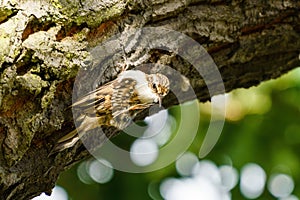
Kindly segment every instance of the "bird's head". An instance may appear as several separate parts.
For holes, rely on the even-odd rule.
[[[158,73],[156,74],[150,74],[148,77],[148,82],[149,86],[155,95],[156,97],[154,100],[155,103],[159,103],[159,106],[161,106],[162,100],[162,98],[168,94],[169,90],[169,80],[165,75]]]

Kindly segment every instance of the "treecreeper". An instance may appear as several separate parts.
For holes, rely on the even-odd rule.
[[[80,121],[80,125],[75,129],[58,140],[51,152],[50,155],[57,152],[64,150],[71,147],[79,140],[81,136],[87,132],[100,126],[113,126],[121,130],[127,127],[132,121],[132,120],[138,113],[154,104],[158,103],[161,107],[162,99],[168,94],[170,85],[169,80],[165,75],[159,73],[153,74],[147,74],[139,70],[127,70],[120,73],[117,78],[97,88],[84,96],[70,106],[74,109],[80,109],[82,112],[76,121]]]

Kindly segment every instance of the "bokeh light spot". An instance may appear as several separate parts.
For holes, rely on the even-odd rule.
[[[68,195],[64,188],[61,187],[56,185],[53,189],[52,192],[51,196],[45,195],[47,194],[43,193],[39,196],[32,199],[33,200],[68,200]]]
[[[198,159],[196,155],[190,152],[185,152],[176,162],[176,169],[178,173],[182,176],[187,176],[191,175],[192,171],[193,168],[198,161]]]
[[[146,118],[145,121],[148,125],[143,135],[143,139],[145,139],[145,138],[154,140],[157,144],[160,147],[166,144],[169,140],[171,136],[172,132],[172,128],[176,127],[176,122],[174,118],[175,117],[170,116],[166,110],[163,110],[158,113]]]
[[[160,193],[163,198],[166,199],[168,191],[174,186],[172,185],[175,185],[178,180],[174,178],[166,178],[165,181],[164,179],[160,185]]]
[[[90,177],[89,172],[89,165],[90,161],[85,161],[81,163],[80,164],[77,169],[77,175],[80,181],[86,184],[90,184],[94,183],[93,179]]]
[[[250,199],[254,199],[260,196],[264,190],[264,188],[266,181],[266,174],[264,170],[258,165],[253,163],[250,163],[246,165],[241,169],[241,175],[240,180],[241,178],[240,187],[241,193],[246,197]]]
[[[221,184],[221,175],[219,170],[217,166],[212,162],[207,160],[204,160],[197,163],[196,164],[193,169],[192,174],[197,177],[205,177],[209,179],[218,184]]]
[[[238,173],[236,169],[231,166],[227,165],[222,165],[224,166],[220,166],[219,168],[221,176],[222,185],[224,186],[227,191],[229,191],[234,188],[237,184],[238,180]]]
[[[101,160],[95,160],[90,163],[89,168],[89,173],[91,178],[96,182],[100,183],[104,183],[108,182],[112,179],[113,175],[113,169],[111,164],[107,161],[103,159]]]
[[[271,194],[278,198],[287,197],[291,194],[294,189],[294,183],[291,177],[285,174],[276,174],[271,176],[268,184],[268,188]]]
[[[165,126],[167,122],[168,118],[168,112],[167,110],[163,110],[155,114],[145,118],[145,122],[149,125],[148,126],[144,134],[144,137],[152,137],[158,134]]]
[[[230,199],[230,198],[229,194],[225,193],[223,189],[219,186],[221,185],[216,184],[211,180],[206,177],[199,177],[195,178],[189,178],[177,179],[179,180],[164,183],[168,185],[162,185],[161,189],[162,194],[166,200],[197,200],[201,199],[210,200],[226,200]]]
[[[290,196],[278,199],[281,200],[299,200],[299,198],[294,195],[290,195]]]
[[[131,159],[136,165],[141,166],[146,166],[151,164],[157,159],[158,155],[158,147],[156,143],[153,140],[149,139],[139,139],[135,140],[131,147],[130,151],[130,155]]]

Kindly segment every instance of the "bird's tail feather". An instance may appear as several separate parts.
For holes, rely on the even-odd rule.
[[[49,156],[54,154],[58,152],[71,147],[79,140],[79,135],[78,137],[77,130],[75,129],[69,133],[60,139],[59,139],[57,143],[54,147],[49,154]]]

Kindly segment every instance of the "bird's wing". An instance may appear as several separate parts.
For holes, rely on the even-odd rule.
[[[80,111],[79,116],[75,119],[81,123],[78,127],[61,138],[58,141],[49,155],[51,155],[59,151],[63,150],[72,146],[78,141],[80,137],[79,135],[95,128],[100,125],[106,125],[110,121],[106,119],[110,110],[111,100],[111,96],[113,89],[113,85],[116,81],[114,80],[90,92],[81,98],[80,98],[73,104],[70,107]]]
[[[136,80],[129,78],[122,78],[124,79],[120,80],[114,84],[114,89],[111,97],[112,113],[113,118],[115,122],[113,125],[120,129],[122,129],[126,127],[132,121],[132,117],[133,117],[131,114],[130,109],[135,102],[136,101],[138,101],[137,96],[135,92],[135,87],[137,83]]]
[[[110,103],[110,97],[113,90],[113,84],[117,81],[112,81],[108,83],[107,83],[92,91],[72,104],[72,107],[76,109],[81,109],[83,112],[83,114],[91,116],[93,115],[95,116],[97,112],[101,111],[102,110],[107,110],[107,108],[106,108]]]

